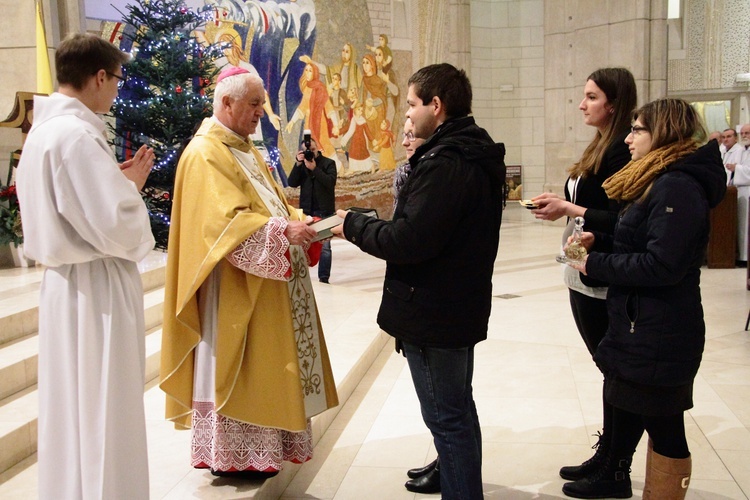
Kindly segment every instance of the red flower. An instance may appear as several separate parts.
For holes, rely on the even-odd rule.
[[[16,188],[15,184],[12,185],[7,187],[1,191],[0,192],[0,198],[8,199],[16,196]]]

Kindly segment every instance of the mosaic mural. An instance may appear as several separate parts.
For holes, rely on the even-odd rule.
[[[263,79],[267,89],[269,105],[262,123],[262,140],[270,151],[278,150],[283,166],[288,170],[305,129],[311,131],[324,155],[335,160],[342,178],[358,174],[393,170],[403,119],[403,81],[406,77],[396,69],[394,54],[388,44],[388,34],[382,34],[374,41],[366,0],[314,2],[310,0],[291,2],[268,2],[256,0],[205,0],[213,9],[213,18],[206,24],[205,37],[207,43],[224,42],[227,47],[220,64],[245,67]]]

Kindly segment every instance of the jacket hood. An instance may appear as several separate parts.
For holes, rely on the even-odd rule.
[[[724,197],[726,190],[726,174],[722,161],[717,141],[711,141],[695,151],[695,152],[679,160],[669,167],[668,171],[682,172],[694,178],[703,188],[706,194],[709,205],[712,208],[718,205]]]
[[[502,162],[505,154],[505,146],[501,143],[495,143],[486,131],[477,125],[472,115],[448,120],[440,125],[430,137],[415,152],[409,161],[413,168],[425,153],[445,148],[461,150],[462,156],[468,161],[478,161],[484,159],[490,159]]]

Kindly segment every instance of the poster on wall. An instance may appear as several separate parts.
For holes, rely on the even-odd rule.
[[[509,187],[508,200],[520,200],[523,198],[522,183],[522,165],[508,165],[506,168],[506,182]]]

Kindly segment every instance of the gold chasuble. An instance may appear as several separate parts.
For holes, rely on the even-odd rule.
[[[191,424],[196,362],[195,354],[206,320],[201,317],[200,292],[211,275],[216,282],[215,353],[215,411],[219,416],[258,426],[296,432],[308,430],[308,417],[337,405],[338,400],[326,347],[309,276],[309,270],[301,247],[290,247],[287,256],[291,261],[290,282],[260,277],[246,272],[231,264],[225,257],[280,213],[290,220],[301,220],[301,214],[287,202],[282,191],[272,178],[260,154],[252,145],[213,120],[206,119],[182,155],[177,171],[169,241],[160,372],[160,387],[167,393],[166,416],[179,428],[189,428]],[[250,175],[240,158],[250,159],[257,167]],[[316,365],[315,375],[311,375],[310,364]]]

